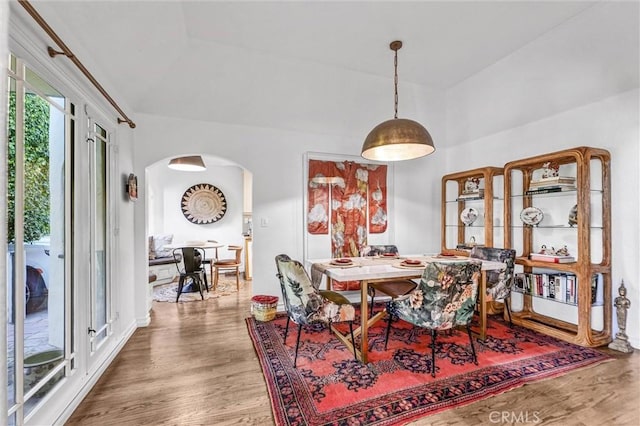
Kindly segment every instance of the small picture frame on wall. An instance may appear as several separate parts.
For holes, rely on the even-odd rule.
[[[138,197],[138,193],[137,176],[131,173],[128,177],[126,187],[126,191],[130,200],[132,201],[136,201]]]

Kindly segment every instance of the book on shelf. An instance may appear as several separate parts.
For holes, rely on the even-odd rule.
[[[576,178],[571,176],[552,176],[550,177],[542,177],[538,179],[534,180],[531,181],[532,184],[536,183],[542,183],[546,184],[553,183],[563,183],[574,184],[576,180]]]
[[[577,278],[574,274],[560,273],[551,274],[547,273],[516,273],[514,277],[514,291],[545,299],[549,299],[570,304],[577,304]],[[596,300],[595,296],[597,288],[597,274],[592,282],[592,295],[591,300],[593,304]]]
[[[559,186],[555,185],[557,186],[543,187],[531,188],[525,192],[525,195],[529,195],[542,194],[559,192],[575,190],[575,186]]]
[[[478,189],[480,190],[470,191],[465,190],[458,196],[458,200],[476,199],[480,199],[484,198],[484,189]]]
[[[537,261],[553,263],[573,263],[577,260],[572,256],[563,256],[544,254],[535,253],[531,253],[529,256],[530,260]]]

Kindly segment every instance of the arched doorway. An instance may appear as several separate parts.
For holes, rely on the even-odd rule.
[[[167,168],[170,158],[166,158],[148,166],[145,171],[146,224],[150,262],[149,271],[155,275],[155,281],[150,285],[155,286],[171,283],[177,278],[178,272],[173,261],[172,249],[163,249],[163,245],[170,245],[193,241],[216,241],[223,245],[219,250],[219,257],[227,257],[227,245],[239,245],[244,247],[241,270],[246,281],[251,279],[252,220],[252,173],[237,163],[222,158],[204,154],[196,154],[202,156],[206,167],[206,171],[194,172],[177,171]],[[226,210],[222,217],[210,223],[195,223],[187,218],[182,209],[183,197],[188,189],[201,184],[217,188],[224,196]],[[218,253],[210,248],[205,256],[210,259]],[[188,153],[179,155],[194,155]]]

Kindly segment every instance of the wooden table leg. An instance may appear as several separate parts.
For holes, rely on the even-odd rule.
[[[486,287],[487,273],[483,270],[481,273],[481,280],[479,292],[480,306],[480,310],[479,314],[480,320],[480,331],[479,335],[481,340],[485,340],[486,336],[487,319],[486,298]]]
[[[361,338],[361,343],[360,347],[361,355],[361,360],[364,365],[368,362],[368,293],[368,281],[364,280],[365,281],[361,281],[361,306],[360,310],[361,320],[360,332]]]

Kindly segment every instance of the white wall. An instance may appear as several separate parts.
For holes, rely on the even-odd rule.
[[[611,154],[612,216],[612,263],[613,297],[617,296],[619,282],[624,279],[631,305],[627,321],[627,333],[633,346],[640,347],[640,271],[638,263],[640,249],[637,213],[640,209],[638,186],[640,180],[638,143],[640,139],[639,106],[639,44],[638,3],[606,3],[599,4],[451,89],[447,94],[447,131],[454,146],[447,150],[447,173],[484,166],[502,166],[508,161],[577,146],[591,146],[608,149]],[[614,332],[618,329],[614,317]]]

